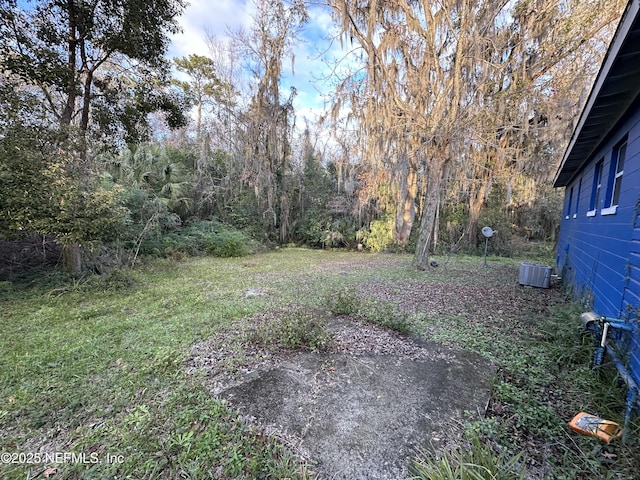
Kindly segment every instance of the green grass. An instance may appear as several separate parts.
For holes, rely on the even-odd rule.
[[[325,331],[303,312],[305,307],[347,314],[403,331],[419,332],[446,345],[472,350],[492,359],[499,368],[491,413],[486,419],[464,421],[461,442],[470,442],[478,458],[513,466],[509,459],[524,450],[522,464],[552,472],[551,478],[608,478],[637,470],[637,431],[630,446],[604,446],[568,431],[565,421],[583,409],[619,421],[625,399],[611,372],[588,370],[589,347],[576,331],[577,311],[560,299],[541,309],[534,290],[516,291],[517,262],[500,260],[485,268],[478,257],[450,259],[435,270],[420,273],[411,267],[411,256],[318,251],[293,248],[240,258],[192,258],[183,262],[155,261],[133,272],[123,271],[78,282],[63,281],[58,275],[45,276],[29,284],[0,284],[0,452],[27,453],[76,452],[94,460],[117,459],[116,463],[66,462],[46,465],[0,464],[0,479],[31,479],[48,465],[57,467],[56,479],[311,478],[313,469],[294,456],[278,438],[270,437],[222,401],[211,397],[204,378],[186,374],[185,362],[193,344],[256,315],[276,311],[289,311],[277,322],[245,332],[258,343],[322,350],[328,340]],[[469,285],[504,289],[535,309],[534,313],[518,310],[520,316],[480,321],[465,309],[435,316],[405,310],[408,303],[396,298],[413,285],[458,289]],[[365,285],[384,285],[392,294],[390,298],[366,298],[350,303]],[[444,452],[433,461],[473,463],[472,459],[457,460]],[[428,454],[416,459],[417,470],[430,468]],[[249,289],[262,289],[267,295],[244,297]],[[337,304],[326,304],[332,296]]]
[[[426,319],[426,323],[436,324],[433,338],[446,345],[476,352],[493,360],[500,368],[493,386],[493,395],[488,416],[482,419],[465,423],[462,443],[471,456],[490,456],[498,454],[500,458],[509,459],[523,454],[531,466],[528,478],[574,479],[579,478],[631,478],[640,466],[637,450],[640,445],[638,421],[627,426],[633,431],[628,445],[617,443],[605,445],[589,437],[580,437],[568,429],[567,422],[580,411],[592,412],[622,424],[624,420],[626,390],[617,382],[615,370],[610,365],[597,370],[589,369],[593,343],[579,331],[579,316],[582,310],[574,304],[562,302],[559,297],[558,303],[550,306],[545,315],[513,318],[499,331],[492,325],[472,323],[464,315]],[[435,480],[449,478],[475,478],[476,470],[454,477],[433,473],[442,466],[443,459],[426,456],[418,459],[418,464],[427,464],[431,473],[416,478]],[[473,458],[457,458],[455,451],[444,457],[457,465],[474,462]],[[473,443],[477,435],[485,440],[484,451]],[[501,478],[487,474],[484,478]]]
[[[27,288],[4,281],[0,299],[3,308],[0,318],[0,425],[4,434],[0,442],[0,451],[30,453],[74,452],[116,456],[125,462],[112,464],[58,464],[57,478],[205,478],[213,473],[223,478],[247,477],[306,478],[311,474],[276,441],[248,424],[224,403],[209,397],[204,380],[186,376],[184,364],[192,344],[249,315],[302,301],[311,306],[322,306],[325,289],[354,282],[370,273],[369,266],[350,267],[351,254],[295,249],[237,259],[195,258],[179,263],[159,260],[132,273],[120,272],[108,277],[66,282],[56,274]],[[284,341],[294,348],[305,342],[321,349],[325,340],[322,330],[309,337],[304,327],[306,316],[294,316],[277,327]],[[43,465],[0,464],[0,477],[22,479],[35,475]],[[246,290],[266,288],[267,296],[244,298]],[[322,271],[328,260],[341,262],[345,265]]]
[[[450,449],[443,452],[431,451],[421,453],[412,466],[415,479],[442,480],[518,480],[526,478],[520,465],[521,455],[509,457],[503,454],[497,455],[484,445],[480,437],[471,434],[468,447]]]
[[[305,477],[304,470],[274,441],[248,426],[226,405],[210,398],[202,382],[186,377],[183,364],[192,344],[234,320],[269,307],[269,303],[290,298],[292,285],[286,278],[280,286],[268,283],[273,295],[268,299],[244,299],[245,289],[265,285],[265,275],[274,274],[285,278],[283,269],[295,268],[297,262],[314,262],[313,255],[295,254],[286,257],[278,254],[251,257],[249,261],[206,258],[194,259],[179,264],[157,263],[134,273],[135,286],[128,290],[109,290],[78,284],[43,289],[13,290],[3,303],[0,344],[0,407],[3,435],[0,451],[35,452],[45,448],[53,452],[96,452],[124,456],[125,463],[110,465],[62,465],[61,478],[112,478],[116,474],[133,478],[173,478],[183,474],[193,478],[205,478],[212,469],[227,477],[256,476],[266,472],[275,477]],[[2,465],[1,478],[24,478],[36,472],[36,466]]]

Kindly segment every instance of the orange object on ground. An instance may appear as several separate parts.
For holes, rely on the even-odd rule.
[[[570,428],[579,433],[584,435],[593,436],[608,444],[613,440],[620,438],[622,434],[622,430],[618,424],[612,421],[606,420],[584,412],[579,412],[569,423]]]

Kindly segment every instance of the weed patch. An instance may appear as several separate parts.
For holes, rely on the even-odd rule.
[[[358,315],[362,307],[362,301],[354,288],[342,287],[326,293],[324,300],[325,305],[328,311],[335,315],[343,315],[354,316]]]
[[[415,475],[412,480],[516,480],[525,478],[525,473],[521,463],[520,455],[509,457],[503,454],[495,454],[487,444],[483,442],[479,436],[471,435],[465,444],[439,453],[428,452],[419,454],[417,459],[411,467]]]
[[[349,316],[405,334],[409,334],[414,332],[412,321],[410,317],[407,313],[400,310],[393,303],[369,299],[362,299],[361,296],[355,288],[342,287],[326,295],[325,300],[325,304],[328,311],[335,315],[342,315]]]
[[[312,351],[322,351],[326,349],[330,341],[330,334],[326,326],[327,319],[325,314],[318,310],[311,310],[303,306],[291,306],[287,309],[271,313],[260,322],[248,328],[247,341],[263,347],[297,349]]]

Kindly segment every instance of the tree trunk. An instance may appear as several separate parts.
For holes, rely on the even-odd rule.
[[[280,196],[279,221],[280,239],[281,243],[286,243],[289,234],[290,218],[290,214],[289,199],[283,187],[282,188]]]
[[[198,146],[198,157],[196,160],[196,169],[198,174],[201,175],[205,168],[206,163],[207,159],[207,151],[205,139],[202,133],[202,111],[203,103],[201,99],[198,99],[197,105],[196,120],[196,142]]]
[[[414,266],[421,270],[426,270],[429,266],[429,255],[435,229],[439,199],[441,195],[441,188],[443,184],[446,161],[440,160],[435,160],[427,167],[427,179],[425,196],[419,233],[414,260]]]
[[[485,196],[487,192],[488,185],[483,178],[482,183],[478,189],[472,189],[469,198],[469,206],[467,226],[468,242],[469,245],[474,247],[478,245],[479,238],[478,233],[478,225],[479,217],[485,202]]]
[[[70,15],[68,20],[67,67],[67,71],[68,75],[65,87],[66,99],[65,105],[60,118],[60,123],[65,131],[71,123],[76,105],[77,92],[76,81],[76,65],[77,55],[76,51],[77,47],[77,26],[75,16]]]
[[[442,199],[443,195],[439,195],[437,199],[436,210],[434,224],[434,230],[432,243],[433,245],[433,250],[437,249],[439,232],[440,220],[440,211]]]
[[[73,277],[77,278],[81,276],[82,272],[82,257],[80,245],[77,243],[72,243],[63,245],[63,259],[64,267],[66,272]]]
[[[396,223],[397,240],[403,247],[407,246],[415,218],[416,208],[415,201],[417,196],[418,176],[415,168],[409,161],[407,164],[406,177],[402,182],[402,189],[399,201],[397,218]]]

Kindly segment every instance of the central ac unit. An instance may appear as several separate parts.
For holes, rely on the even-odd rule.
[[[521,263],[519,274],[519,282],[521,285],[525,285],[543,288],[549,288],[551,273],[551,268],[550,266],[527,263]]]

